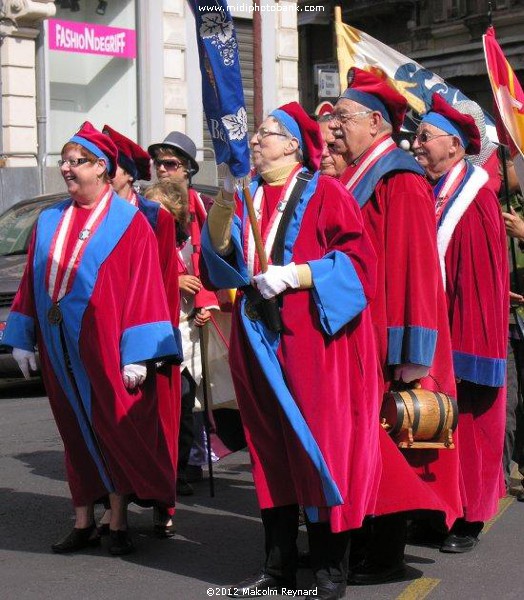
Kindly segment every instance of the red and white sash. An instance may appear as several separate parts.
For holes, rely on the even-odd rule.
[[[439,220],[450,198],[452,198],[460,185],[466,174],[467,167],[465,161],[461,160],[448,172],[435,200],[436,219]]]
[[[297,182],[297,177],[303,165],[297,165],[288,178],[282,190],[279,200],[276,205],[270,218],[268,225],[262,235],[262,239],[267,257],[269,262],[276,234],[286,206],[293,190]],[[260,265],[258,257],[256,253],[255,244],[253,233],[248,219],[246,219],[244,234],[244,255],[250,277],[260,272]],[[261,225],[262,220],[264,196],[263,186],[261,184],[257,189],[253,199],[253,203],[259,229]]]
[[[56,232],[50,250],[50,257],[48,261],[46,281],[48,293],[53,303],[57,303],[70,291],[85,249],[89,240],[100,224],[108,209],[109,201],[112,195],[112,189],[108,186],[99,202],[92,211],[79,235],[70,258],[66,265],[65,255],[73,224],[72,220],[75,208],[74,202],[67,208]]]
[[[366,174],[377,162],[381,158],[393,149],[396,148],[396,143],[391,137],[387,137],[376,146],[364,159],[345,185],[347,190],[352,193],[358,184]]]

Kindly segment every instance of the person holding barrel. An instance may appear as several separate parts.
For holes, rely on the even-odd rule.
[[[476,546],[484,522],[496,514],[499,499],[506,494],[502,465],[505,429],[506,399],[506,367],[509,293],[508,263],[505,227],[495,192],[490,188],[486,171],[465,160],[465,155],[477,155],[482,147],[479,130],[473,117],[452,107],[438,94],[433,94],[431,110],[423,118],[418,128],[413,148],[418,162],[423,166],[433,189],[438,228],[438,247],[443,280],[445,285],[452,340],[454,369],[458,384],[461,485],[464,516],[456,522],[440,551],[456,553],[468,552]]]
[[[333,150],[341,152],[348,166],[339,179],[355,197],[360,206],[365,226],[372,240],[379,262],[376,296],[370,305],[377,338],[383,392],[420,383],[423,389],[442,392],[454,398],[456,393],[445,299],[440,272],[435,233],[436,229],[433,198],[422,168],[409,154],[397,147],[392,135],[400,130],[407,107],[407,101],[382,78],[354,67],[348,74],[348,88],[337,101],[329,125],[334,135]],[[401,452],[383,432],[382,447],[384,470],[374,519],[370,519],[361,537],[366,544],[352,543],[355,556],[350,581],[356,584],[374,584],[403,577],[405,572],[404,555],[407,530],[407,510],[426,509],[443,513],[449,526],[462,514],[459,490],[458,452],[454,449],[406,449]],[[360,561],[356,550],[361,547],[363,556]]]

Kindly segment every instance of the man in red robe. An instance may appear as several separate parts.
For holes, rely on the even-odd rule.
[[[381,395],[396,386],[420,382],[422,387],[455,396],[449,329],[438,259],[433,197],[423,170],[409,154],[397,147],[391,135],[399,131],[407,107],[406,100],[383,80],[373,74],[354,68],[348,78],[352,81],[335,106],[330,127],[338,142],[332,144],[333,150],[340,149],[348,166],[340,179],[360,205],[366,230],[370,236],[378,259],[377,293],[370,305],[378,347],[378,357],[382,375]],[[458,451],[450,449],[407,449],[401,453],[383,431],[381,445],[384,467],[375,515],[389,515],[370,520],[366,537],[370,540],[365,558],[352,569],[350,580],[358,584],[373,584],[401,577],[405,573],[404,556],[406,537],[406,511],[420,509],[440,511],[450,526],[461,513],[458,470]]]
[[[67,476],[76,516],[74,530],[63,540],[51,547],[56,552],[73,552],[98,542],[92,504],[108,494],[112,508],[109,551],[116,555],[132,552],[133,545],[127,535],[126,498],[130,495],[169,506],[175,503],[175,471],[169,441],[162,428],[156,397],[156,361],[180,361],[180,349],[174,336],[159,265],[157,245],[152,230],[137,208],[118,197],[108,183],[116,168],[117,150],[110,138],[85,123],[79,132],[63,147],[61,171],[72,197],[42,211],[29,248],[27,266],[6,326],[4,343],[13,347],[13,354],[25,375],[35,365],[34,346],[38,343],[43,378],[56,422],[65,446]]]
[[[151,178],[149,154],[137,144],[106,124],[102,131],[111,138],[118,150],[117,169],[111,181],[113,188],[117,194],[139,209],[153,229],[157,242],[163,281],[173,329],[178,340],[180,336],[178,328],[179,320],[180,300],[177,263],[175,250],[175,228],[173,219],[169,213],[161,209],[161,205],[145,198],[137,192],[134,185],[138,180],[149,181]],[[178,441],[180,418],[180,407],[181,383],[179,366],[165,362],[156,369],[156,393],[163,430],[172,453],[173,464],[177,464],[178,456]],[[159,537],[171,537],[176,533],[173,520],[174,506],[169,508],[156,506],[154,512],[154,528]],[[109,515],[104,515],[101,520],[99,530],[107,531],[109,520]]]
[[[465,154],[478,154],[481,147],[480,133],[473,117],[453,108],[438,94],[434,94],[432,107],[422,120],[415,139],[414,150],[433,187],[438,227],[438,245],[442,276],[446,291],[448,316],[451,329],[454,369],[457,382],[459,415],[461,491],[464,514],[455,524],[440,550],[446,552],[467,552],[475,547],[484,522],[496,514],[499,499],[505,495],[502,461],[505,428],[506,376],[509,286],[506,233],[497,197],[490,184],[487,172],[465,160]]]
[[[245,207],[244,194],[237,193],[237,216],[232,192],[216,198],[203,231],[203,254],[211,282],[219,288],[241,288],[235,304],[230,354],[234,384],[253,465],[253,474],[265,532],[266,560],[262,573],[231,588],[231,597],[247,597],[278,587],[292,588],[296,585],[298,516],[299,504],[305,507],[313,572],[318,593],[313,598],[336,599],[345,595],[349,529],[360,527],[366,514],[373,513],[380,470],[376,349],[367,304],[375,289],[375,257],[356,203],[336,180],[317,172],[323,143],[318,126],[295,101],[272,112],[251,139],[252,155],[257,174],[249,187],[270,265],[266,273],[262,273]],[[282,329],[268,319],[261,297],[275,300],[282,322]]]

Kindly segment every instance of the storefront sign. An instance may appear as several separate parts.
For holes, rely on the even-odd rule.
[[[60,20],[56,19],[48,19],[49,46],[51,50],[110,56],[129,59],[136,59],[136,31],[129,29],[123,29],[95,24]]]

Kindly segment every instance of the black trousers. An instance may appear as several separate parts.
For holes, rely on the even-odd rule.
[[[394,513],[394,514],[377,517],[368,517],[360,529],[352,531],[351,538],[351,545],[350,564],[355,565],[363,559],[377,566],[386,568],[395,566],[404,560],[405,548],[407,540],[407,513]]]
[[[524,342],[517,339],[510,338],[508,348],[507,371],[507,397],[506,426],[503,461],[506,486],[509,487],[510,480],[511,460],[517,462],[520,471],[524,473],[524,418],[523,395],[524,369]],[[510,335],[515,326],[510,324]]]
[[[291,585],[295,585],[298,562],[297,544],[299,513],[298,504],[261,510],[262,521],[264,526],[266,559],[264,570],[271,575],[287,581]],[[350,531],[333,534],[328,523],[312,523],[306,519],[308,534],[312,569],[317,580],[327,580],[337,583],[344,583],[347,578]]]
[[[194,440],[193,411],[197,386],[188,369],[186,367],[181,374],[181,405],[180,428],[178,442],[178,462],[177,469],[179,473],[183,473],[187,466],[191,450]]]

